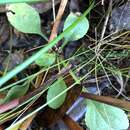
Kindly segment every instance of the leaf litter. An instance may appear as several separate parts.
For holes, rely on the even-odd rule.
[[[4,106],[8,106],[15,100],[19,101],[18,106],[14,106],[14,110],[10,109],[0,115],[0,123],[3,123],[4,128],[8,128],[15,120],[20,119],[48,102],[48,105],[48,106],[34,116],[32,116],[29,122],[23,127],[32,129],[36,129],[40,130],[40,127],[60,130],[64,128],[69,129],[69,128],[78,130],[90,128],[90,130],[128,129],[129,125],[129,113],[128,104],[130,91],[129,90],[129,67],[130,63],[129,39],[129,13],[130,1],[123,2],[119,0],[111,3],[108,1],[96,0],[94,4],[94,8],[90,11],[88,16],[82,19],[78,25],[65,35],[63,39],[53,48],[48,52],[40,56],[36,61],[5,84],[6,89],[4,90],[0,89],[0,99],[2,110]],[[22,63],[32,55],[34,55],[39,49],[48,45],[47,42],[51,33],[53,25],[55,26],[55,22],[53,18],[54,9],[57,13],[62,1],[56,0],[54,3],[50,0],[40,3],[19,3],[4,5],[0,5],[0,68],[1,76],[8,74],[8,72]],[[61,23],[54,29],[52,41],[56,37],[78,18],[92,4],[83,0],[79,1],[75,0],[69,0],[64,8],[62,19],[57,22]],[[104,101],[97,102],[88,100],[83,96],[83,103],[79,102],[79,99],[82,94],[87,92],[98,95],[99,90],[101,95],[115,98],[117,97],[121,100],[125,99],[124,103],[126,103],[127,109],[122,110],[124,104],[120,105],[116,104],[108,103],[104,97]],[[89,74],[78,84],[74,87],[82,87],[82,92],[79,91],[77,94],[70,94],[69,98],[75,101],[70,102],[67,97],[69,92],[66,92],[50,103],[49,102],[64,91],[66,90],[86,74]],[[19,108],[20,102],[29,101],[25,99],[29,99],[31,100],[20,107]],[[73,106],[73,111],[67,113],[66,101],[68,104],[68,112]],[[61,76],[64,82],[57,84]],[[14,129],[19,130],[21,125],[16,125]],[[40,121],[43,117],[45,112],[46,118]],[[56,112],[55,118],[50,117]],[[89,99],[94,95],[89,95],[87,98]],[[74,112],[77,112],[76,116],[72,116]],[[52,126],[45,126],[46,122]],[[70,119],[65,115],[67,114],[72,118]],[[44,87],[49,90],[44,92]],[[14,83],[18,83],[15,85],[11,85],[14,87],[9,86]],[[68,65],[72,66],[67,70]],[[54,125],[51,119],[55,120]],[[51,84],[46,86],[46,82]],[[68,120],[73,124],[68,124]],[[20,81],[23,79],[27,79],[24,81]],[[73,105],[77,103],[79,105]],[[114,105],[115,107],[108,105]],[[98,122],[98,125],[94,122]]]

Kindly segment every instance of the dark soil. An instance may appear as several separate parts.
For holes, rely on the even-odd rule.
[[[130,53],[129,49],[130,41],[129,35],[130,25],[130,2],[119,0],[114,1],[110,6],[110,1],[106,0],[102,6],[101,4],[101,0],[95,0],[95,6],[92,10],[87,17],[90,23],[90,27],[88,32],[86,36],[78,41],[70,42],[65,47],[62,52],[56,52],[58,56],[61,56],[64,60],[69,58],[76,54],[82,53],[84,51],[89,50],[89,53],[85,53],[68,61],[72,65],[72,69],[76,69],[76,76],[80,77],[84,75],[97,65],[95,59],[92,63],[85,66],[81,69],[78,69],[78,65],[90,60],[96,55],[95,51],[98,51],[97,58],[98,59],[98,53],[100,56],[100,60],[96,61],[99,65],[101,59],[105,72],[101,64],[97,69],[97,74],[95,74],[95,71],[89,74],[88,77],[81,82],[80,87],[86,87],[90,93],[94,93],[98,92],[97,87],[99,87],[101,95],[116,97],[118,94],[118,98],[124,98],[128,97],[127,100],[129,100],[130,89],[129,88],[130,82],[129,78],[130,70],[129,72],[130,62]],[[4,6],[0,6],[0,25],[0,69],[1,77],[6,72],[11,70],[21,63],[40,49],[46,42],[41,36],[33,34],[25,34],[18,31],[13,28],[8,21],[6,15],[4,11]],[[47,107],[38,113],[36,117],[33,120],[28,130],[42,130],[40,129],[49,130],[70,130],[63,122],[62,117],[66,112],[72,105],[74,102],[73,100],[62,107],[60,110],[53,110]],[[51,4],[46,4],[40,8],[40,14],[42,27],[42,30],[49,38],[53,24],[53,17],[52,8]],[[89,6],[89,2],[85,0],[70,0],[67,5],[60,25],[58,29],[60,35],[62,31],[65,19],[70,12],[84,12]],[[6,85],[13,83],[22,79],[29,75],[34,74],[42,69],[34,63],[27,68],[7,83]],[[46,102],[46,94],[43,94],[22,116],[26,115]],[[56,75],[58,71],[57,66],[56,68],[51,69],[47,76],[46,81]],[[88,129],[84,122],[84,115],[83,113],[77,121],[83,129]],[[70,98],[75,100],[78,98],[80,90],[72,90]],[[2,122],[2,126],[5,128],[9,126],[17,117],[13,117],[13,119],[7,119],[7,121]],[[121,81],[118,80],[118,75],[113,73],[118,70],[121,72],[121,77],[123,81],[123,86],[121,86]],[[35,80],[31,83],[30,88],[28,93],[33,91],[36,89]],[[56,13],[58,10],[60,1],[56,0]],[[69,84],[73,84],[73,81],[66,78],[66,82]],[[51,113],[57,113],[58,117],[51,117]],[[63,41],[60,41],[57,46],[58,49]],[[107,17],[109,18],[105,26],[104,24]],[[49,125],[43,125],[49,120]],[[51,121],[47,118],[55,118]],[[103,30],[105,27],[105,32],[103,35]],[[78,96],[77,97],[73,97],[76,95],[76,92]],[[44,11],[41,10],[44,6]],[[36,7],[35,3],[32,5]],[[110,12],[109,17],[108,12]],[[61,115],[59,116],[59,111]],[[121,94],[118,93],[121,91]],[[77,111],[80,113],[80,110]]]

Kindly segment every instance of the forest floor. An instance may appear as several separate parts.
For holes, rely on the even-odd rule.
[[[77,34],[76,41],[71,37],[66,43],[65,38],[67,34],[61,38],[59,36],[64,30],[66,18],[72,13],[77,18],[81,16],[92,4],[92,0],[87,1],[85,0],[49,0],[46,2],[29,3],[29,5],[39,13],[41,26],[42,36],[34,33],[25,33],[12,26],[8,16],[10,4],[0,4],[0,76],[1,74],[0,83],[0,130],[3,130],[23,119],[25,119],[10,130],[75,130],[92,129],[91,125],[86,123],[88,119],[85,113],[89,112],[89,102],[87,106],[87,101],[96,101],[114,106],[124,110],[129,120],[130,100],[130,40],[129,35],[130,31],[130,0],[95,0],[94,5],[89,11],[86,18],[89,24],[83,23],[82,19],[79,27],[77,24],[77,30],[72,34]],[[59,39],[55,46],[51,47],[45,57],[39,61],[31,62],[19,72],[13,75],[16,71],[16,66],[21,66],[33,55],[40,51],[43,47],[48,47],[57,36]],[[48,101],[49,89],[51,92],[52,99],[63,91],[61,86],[67,86],[64,101],[57,109],[51,107],[57,107],[62,101],[62,97],[60,96],[49,105]],[[34,27],[35,19],[30,18],[30,22],[27,26],[23,24],[23,28],[28,29],[28,26]],[[3,79],[1,78],[8,76],[10,71],[13,76],[3,83],[2,84]],[[83,36],[77,39],[84,31],[88,32]],[[50,90],[50,86],[53,88],[59,86],[61,87]],[[92,118],[90,122],[96,121]],[[26,14],[26,9],[22,9]],[[85,27],[89,27],[87,31]],[[70,34],[68,30],[68,38]],[[21,23],[20,18],[18,23]],[[106,129],[99,129],[102,130],[108,130]]]

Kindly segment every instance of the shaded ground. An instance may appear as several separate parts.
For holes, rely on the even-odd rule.
[[[91,93],[98,94],[106,96],[115,97],[129,101],[129,96],[130,92],[129,85],[130,81],[129,78],[130,70],[129,72],[130,61],[129,40],[130,18],[129,14],[130,10],[130,2],[122,1],[105,1],[102,6],[101,0],[96,0],[95,5],[91,12],[89,13],[88,18],[90,25],[89,31],[85,37],[77,41],[69,42],[61,52],[60,47],[64,41],[60,41],[57,46],[51,49],[56,52],[58,56],[64,60],[71,58],[68,63],[74,71],[76,76],[79,77],[83,76],[88,73],[90,73],[86,77],[80,84],[77,88],[74,88],[69,91],[65,102],[62,107],[57,110],[53,110],[48,107],[39,112],[35,118],[32,117],[28,122],[29,130],[34,130],[47,129],[51,123],[50,129],[54,130],[71,129],[75,129],[75,127],[80,130],[80,126],[87,130],[87,127],[84,122],[84,115],[85,111],[84,104],[78,104],[73,111],[70,112],[66,118],[65,113],[72,105],[76,99],[80,96],[82,96],[81,91],[82,87],[85,87]],[[39,50],[46,42],[41,36],[21,33],[13,28],[9,23],[7,19],[4,6],[0,6],[0,68],[1,76],[5,74],[16,66],[20,64],[26,59]],[[32,96],[37,93],[36,91],[40,92],[40,85],[45,86],[49,83],[56,80],[53,80],[58,77],[59,69],[57,66],[49,70],[49,71],[39,75],[31,82],[30,87],[27,93],[27,98],[31,95],[28,94],[33,91]],[[45,4],[33,5],[39,7],[40,17],[41,17],[42,31],[49,37],[52,30],[53,24],[53,12],[51,1]],[[14,120],[18,115],[15,113],[23,109],[25,112],[21,115],[24,116],[40,106],[46,102],[46,93],[39,98],[35,103],[31,102],[27,110],[25,110],[26,105],[23,106],[15,111],[11,113],[13,117],[6,116],[0,120],[0,122],[4,128],[9,126]],[[58,33],[61,33],[63,29],[64,20],[71,11],[76,12],[83,12],[89,7],[89,3],[84,0],[70,0],[65,9],[61,23],[58,27]],[[7,85],[16,82],[43,69],[34,63],[20,73],[6,84]],[[72,85],[74,83],[74,79],[70,76],[69,71],[70,68],[68,67],[62,75],[66,75],[65,81],[68,86]],[[55,3],[55,9],[57,13],[59,7],[60,1],[56,0]],[[1,98],[5,97],[7,91],[5,91],[0,93]],[[67,126],[71,128],[65,128],[67,123],[72,121],[73,127],[69,125]],[[74,110],[77,115],[69,120],[69,116],[72,117]],[[21,102],[27,99],[23,96]],[[79,106],[84,109],[76,110]],[[77,58],[72,56],[80,54]],[[59,59],[55,62],[57,63],[62,59]],[[73,120],[79,116],[79,118],[75,121]],[[63,64],[59,67],[63,68]],[[94,69],[91,73],[89,72]],[[43,82],[43,77],[45,79]],[[104,97],[104,102],[106,101]]]

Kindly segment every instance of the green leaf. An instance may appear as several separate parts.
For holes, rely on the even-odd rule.
[[[87,32],[89,28],[89,23],[87,18],[85,16],[78,24],[75,28],[72,29],[69,33],[64,36],[64,38],[68,41],[74,41],[78,40],[84,36]],[[79,16],[75,15],[77,14],[71,13],[70,13],[66,19],[65,21],[63,30],[65,30],[67,28],[77,20]]]
[[[7,6],[7,9],[11,11],[6,13],[8,14],[7,15],[8,19],[12,26],[13,26],[19,31],[24,32],[22,33],[27,33],[38,34],[42,36],[46,39],[46,37],[42,34],[41,29],[41,24],[40,17],[38,13],[34,8],[29,5],[25,3],[18,3],[16,4],[11,4]]]
[[[28,2],[32,3],[33,2],[38,2],[42,1],[40,2],[47,1],[49,0],[0,0],[0,4],[15,3],[17,3]]]
[[[20,97],[25,95],[27,92],[29,88],[29,82],[28,81],[26,82],[22,85],[17,85],[11,88],[8,92],[5,98],[3,99],[2,104],[5,103],[6,103],[12,100]]]
[[[39,57],[35,62],[37,65],[41,66],[48,67],[54,63],[56,59],[56,55],[53,53],[45,53]]]
[[[95,101],[88,100],[87,105],[87,111],[85,116],[85,120],[86,124],[90,129],[91,130],[124,130],[128,128],[129,126],[129,119],[128,121],[127,116],[123,110],[119,108],[108,105],[101,103],[99,103]]]
[[[47,93],[47,102],[49,102],[51,100],[66,89],[67,89],[67,87],[63,79],[61,78],[59,78],[56,82],[51,85]],[[52,102],[48,104],[50,108],[57,109],[58,108],[64,103],[67,93],[66,92],[60,96]]]

